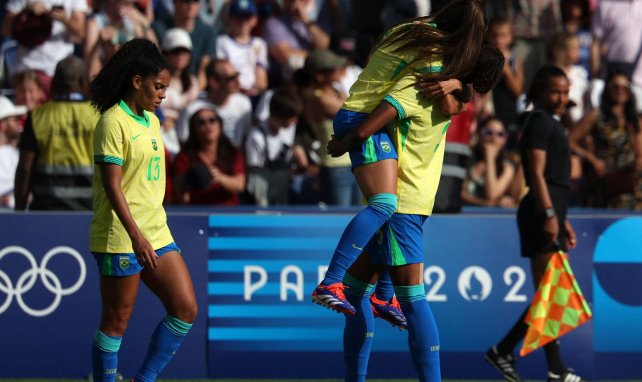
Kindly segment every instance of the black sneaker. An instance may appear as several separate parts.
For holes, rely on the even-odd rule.
[[[573,369],[569,369],[561,374],[556,374],[549,371],[548,374],[547,382],[588,382],[583,379],[572,370]]]
[[[514,367],[515,357],[511,354],[500,354],[497,350],[496,346],[492,346],[485,354],[485,359],[489,364],[497,369],[507,381],[512,382],[522,382],[522,379],[516,371]]]

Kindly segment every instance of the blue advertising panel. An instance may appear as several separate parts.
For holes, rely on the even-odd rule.
[[[355,211],[287,213],[234,211],[205,214],[194,211],[169,213],[169,225],[191,272],[200,309],[196,323],[163,378],[343,378],[341,349],[343,317],[312,303],[310,294],[322,277],[339,238]],[[0,365],[0,377],[81,378],[89,374],[91,340],[99,320],[100,307],[98,273],[86,241],[91,214],[9,213],[0,215]],[[434,216],[425,225],[426,262],[424,276],[427,295],[440,330],[442,374],[447,379],[498,379],[498,373],[484,362],[483,353],[503,336],[527,307],[534,290],[528,260],[520,257],[514,211]],[[637,328],[642,312],[642,288],[638,285],[642,272],[642,218],[611,214],[576,212],[570,216],[579,239],[578,247],[570,252],[570,262],[579,284],[594,313],[594,319],[561,338],[562,353],[566,364],[587,379],[641,379],[642,339]],[[135,373],[145,354],[150,335],[164,313],[161,304],[145,287],[141,287],[137,305],[121,348],[119,369],[126,377]],[[376,319],[375,338],[369,370],[369,378],[416,378],[407,348],[407,333],[398,331],[384,321]],[[546,368],[543,352],[539,351],[518,360],[517,369],[528,379],[544,379]]]
[[[88,227],[92,215],[83,213],[73,214],[16,214],[0,214],[0,220],[3,232],[0,241],[0,377],[85,378],[91,371],[90,355],[93,336],[99,324],[100,302],[97,265],[88,250]],[[152,332],[164,313],[162,305],[146,288],[141,286],[136,307],[119,353],[119,371],[126,376],[133,375],[142,362]],[[197,297],[203,310],[206,305],[205,285],[207,281],[206,262],[207,216],[172,216],[169,221],[175,240],[182,249],[196,286],[201,286]],[[200,315],[191,332],[186,338],[181,349],[163,375],[169,377],[203,377],[206,373],[206,321],[204,315]]]
[[[292,377],[339,378],[344,374],[340,355],[343,323],[342,317],[311,303],[310,294],[321,278],[338,240],[351,215],[252,215],[218,215],[210,217],[208,308],[209,325],[208,334],[210,367],[210,377]],[[448,378],[497,378],[495,371],[484,363],[482,354],[510,328],[527,306],[533,290],[528,261],[520,257],[518,238],[514,215],[489,216],[439,216],[429,219],[425,226],[426,259],[424,277],[428,299],[434,312],[440,331],[444,376]],[[407,350],[407,333],[396,330],[378,319],[369,376],[375,378],[395,377],[410,378],[415,377]],[[575,223],[582,243],[572,254],[571,263],[588,300],[592,298],[590,280],[591,252],[596,236],[590,220],[580,219]],[[564,337],[564,345],[572,348],[591,349],[591,324],[587,324]],[[528,378],[541,378],[545,366],[542,354],[520,359],[520,370]],[[575,352],[567,360],[583,375],[591,376],[593,352]],[[234,361],[248,354],[261,356],[253,358],[255,367],[239,369]],[[390,370],[388,362],[376,362],[380,358],[401,366]],[[315,363],[333,366],[321,368],[313,367]],[[470,367],[461,368],[462,361]]]

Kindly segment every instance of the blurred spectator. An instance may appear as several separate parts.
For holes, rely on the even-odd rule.
[[[180,143],[176,129],[176,123],[180,113],[189,103],[197,99],[199,94],[198,79],[190,72],[190,66],[192,43],[188,33],[182,29],[178,28],[172,28],[166,32],[161,45],[162,51],[170,65],[171,70],[170,85],[166,91],[166,97],[161,106],[164,117],[162,124],[162,136],[165,147],[172,156],[176,154],[180,151]]]
[[[578,65],[582,66],[590,76],[591,72],[591,64],[590,59],[592,42],[591,25],[591,12],[588,0],[561,0],[561,8],[564,31],[571,33],[577,36],[580,45],[579,54]]]
[[[251,0],[231,0],[229,8],[229,17],[227,21],[226,33],[219,36],[216,43],[216,53],[218,58],[229,60],[238,72],[241,92],[250,97],[256,97],[268,88],[267,70],[268,66],[268,58],[267,45],[261,37],[252,36],[252,30],[256,27],[258,20],[256,4]]]
[[[579,59],[580,47],[580,42],[576,35],[569,32],[562,32],[554,35],[549,44],[547,51],[548,58],[551,63],[563,69],[570,83],[569,98],[573,105],[568,111],[572,122],[576,122],[584,115],[585,111],[584,100],[589,90],[588,74],[584,68],[577,64]]]
[[[397,23],[405,19],[426,16],[430,13],[431,4],[431,0],[386,0],[382,13],[383,23],[385,30]]]
[[[234,146],[241,149],[246,136],[252,124],[252,107],[249,98],[240,92],[239,74],[229,61],[216,59],[209,63],[206,69],[207,79],[207,92],[206,97],[202,99],[208,101],[215,105],[218,116],[223,120],[223,132],[231,141]],[[188,132],[187,125],[187,120],[181,115],[179,124],[177,125],[179,137],[182,141],[186,140]]]
[[[25,106],[15,106],[6,96],[0,96],[0,207],[14,207],[14,178],[19,159],[19,153],[17,148],[23,128],[18,118],[28,112]]]
[[[293,150],[296,126],[303,111],[303,105],[296,92],[289,87],[283,87],[276,90],[270,100],[269,108],[270,114],[267,120],[250,130],[245,145],[246,164],[248,173],[247,190],[250,200],[260,206],[289,204],[290,177],[290,168],[294,165],[293,158]]]
[[[41,71],[30,69],[17,73],[13,76],[12,83],[14,94],[14,100],[17,105],[24,105],[30,111],[42,105],[49,99],[51,84],[51,78]]]
[[[330,205],[345,206],[359,205],[361,193],[352,172],[350,159],[347,153],[340,157],[334,158],[327,153],[326,145],[333,133],[333,117],[341,107],[348,94],[340,91],[334,87],[334,83],[340,81],[343,69],[346,63],[346,59],[333,53],[329,50],[313,50],[305,61],[304,72],[310,77],[311,83],[303,91],[304,113],[313,134],[318,142],[315,152],[320,162],[319,181],[323,201]]]
[[[192,43],[192,59],[190,67],[192,74],[196,75],[199,82],[199,89],[205,89],[207,81],[205,74],[205,68],[212,59],[216,56],[215,43],[216,32],[212,26],[206,24],[199,18],[200,6],[199,0],[173,0],[174,10],[171,18],[165,19],[157,19],[152,23],[152,27],[159,41],[163,41],[166,31],[172,28],[181,28],[189,33]]]
[[[86,99],[87,82],[85,61],[77,57],[69,56],[58,64],[52,82],[52,99],[29,114],[20,144],[20,160],[16,174],[15,186],[16,210],[25,210],[29,204],[29,210],[92,210],[93,144],[93,134],[99,115]],[[29,193],[34,196],[30,205],[29,201]]]
[[[516,148],[517,137],[518,133],[518,101],[523,92],[524,86],[524,65],[523,60],[512,52],[512,46],[514,39],[512,22],[508,19],[500,17],[490,21],[487,34],[487,40],[488,44],[500,50],[503,54],[505,59],[502,73],[502,77],[499,83],[492,92],[493,111],[495,116],[500,120],[509,133],[509,138],[508,145],[511,150]]]
[[[191,104],[186,111],[186,117],[189,122],[190,134],[184,148],[176,157],[174,164],[174,186],[177,195],[176,199],[180,204],[219,205],[231,206],[240,204],[240,195],[245,189],[246,176],[244,158],[242,152],[237,148],[233,146],[228,137],[222,133],[222,120],[216,113],[214,105],[200,100]]]
[[[635,99],[631,92],[631,81],[625,72],[613,72],[607,81],[601,100],[601,105],[589,113],[571,130],[569,138],[572,147],[577,154],[585,160],[589,167],[586,173],[586,205],[590,207],[604,207],[634,209],[642,209],[642,138],[640,117],[635,108]],[[588,137],[589,145],[585,144]]]
[[[505,2],[507,5],[505,17],[512,21],[514,26],[515,42],[514,50],[515,54],[523,58],[524,62],[524,89],[530,88],[532,78],[537,70],[545,63],[545,52],[547,40],[556,33],[562,30],[562,22],[560,4],[560,0],[540,0],[536,1],[526,0],[511,0]]]
[[[100,4],[100,10],[87,19],[83,53],[89,69],[87,74],[91,80],[100,70],[105,62],[110,58],[121,45],[133,38],[146,38],[156,43],[156,35],[150,27],[151,21],[144,12],[139,9],[133,0],[102,0]]]
[[[21,0],[8,0],[6,4],[6,13],[2,28],[2,35],[15,38],[19,43],[15,65],[15,72],[31,69],[41,70],[51,77],[58,62],[74,52],[74,45],[82,42],[85,35],[85,23],[86,15],[89,9],[86,0],[37,0],[33,1]],[[43,29],[36,29],[37,25],[44,25]],[[46,24],[47,20],[52,24],[49,28]]]
[[[628,75],[635,84],[642,87],[642,21],[642,1],[636,0],[621,1],[617,0],[601,0],[595,10],[592,27],[594,39],[593,44],[592,67],[593,75],[604,78],[614,71],[621,71]]]
[[[328,49],[330,41],[329,36],[309,18],[308,8],[312,0],[283,0],[283,15],[276,17],[270,17],[264,24],[262,33],[268,47],[269,56],[272,61],[270,66],[272,78],[270,78],[270,83],[277,86],[289,81],[294,71],[303,67],[306,55],[313,49]]]
[[[468,170],[462,190],[462,198],[465,203],[471,205],[488,206],[513,207],[517,206],[517,195],[510,195],[510,187],[513,181],[515,173],[515,168],[513,164],[506,156],[504,149],[508,139],[508,132],[500,120],[493,117],[482,123],[477,135],[477,142],[473,149],[473,164]]]
[[[361,67],[365,67],[373,48],[384,30],[381,16],[381,12],[385,4],[385,0],[352,0],[352,18],[350,22],[355,31],[355,40],[356,46],[355,63]]]

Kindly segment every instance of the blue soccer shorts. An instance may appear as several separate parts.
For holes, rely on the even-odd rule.
[[[142,271],[143,267],[138,261],[135,253],[100,253],[92,252],[97,263],[101,275],[121,277],[134,275]],[[156,253],[159,257],[168,252],[174,251],[181,252],[180,248],[173,242],[163,247],[155,250]]]
[[[353,168],[366,164],[374,163],[386,159],[398,159],[397,153],[391,140],[384,127],[365,140],[360,149],[349,152],[351,163]],[[341,138],[346,135],[349,131],[355,128],[365,121],[369,114],[342,109],[334,116],[333,125],[334,133],[337,138]]]
[[[388,266],[400,266],[408,264],[423,263],[424,257],[423,226],[428,217],[424,215],[403,214],[395,213],[381,228],[373,237],[367,245],[365,251],[370,254],[373,264],[380,264]]]

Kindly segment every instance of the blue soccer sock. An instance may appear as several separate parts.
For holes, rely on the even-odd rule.
[[[384,271],[379,277],[376,286],[375,291],[376,297],[380,300],[388,302],[391,300],[394,295],[394,288],[388,271]]]
[[[99,382],[115,382],[117,374],[118,355],[118,351],[121,345],[122,337],[118,337],[105,335],[102,331],[97,330],[94,337],[92,348],[92,372],[94,381]]]
[[[343,339],[344,353],[344,360],[346,367],[346,371],[345,382],[362,382],[366,380],[368,362],[374,334],[374,316],[371,308],[369,299],[371,294],[374,289],[374,285],[359,280],[346,273],[343,282],[348,287],[345,292],[346,298],[356,309],[356,315],[346,317]]]
[[[425,289],[423,284],[409,286],[395,286],[394,289],[398,300],[407,319],[409,336],[408,338],[409,346],[414,365],[419,375],[420,382],[434,382],[441,381],[439,353],[439,338],[437,326],[425,295]]]
[[[368,206],[357,214],[350,222],[345,229],[336,248],[322,283],[324,285],[328,285],[341,282],[347,270],[363,250],[365,246],[380,227],[391,218],[395,211],[397,206],[397,196],[393,194],[383,193],[372,196],[368,201]]]
[[[135,382],[149,382],[154,381],[167,365],[180,346],[184,338],[192,326],[192,324],[186,323],[175,317],[167,315],[157,326],[152,336],[147,354],[142,366],[135,377]]]

